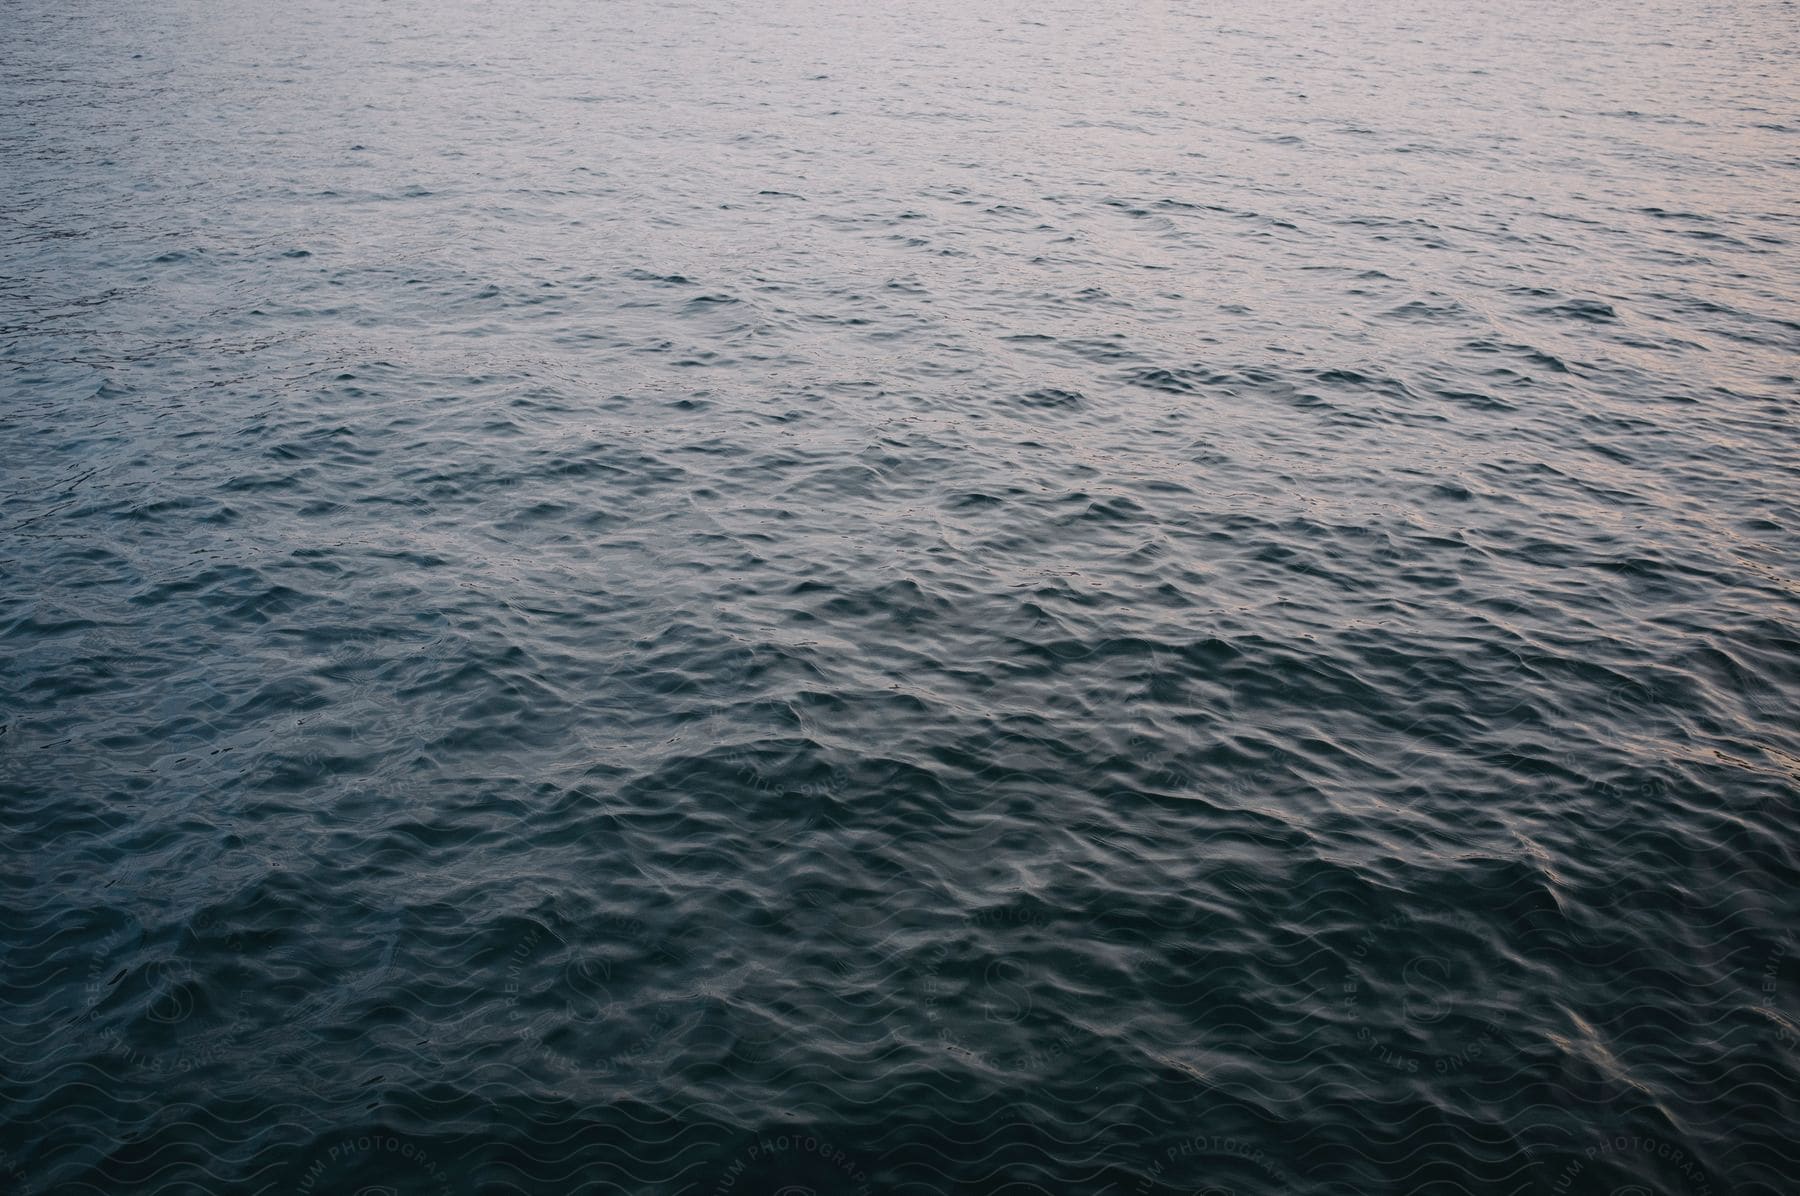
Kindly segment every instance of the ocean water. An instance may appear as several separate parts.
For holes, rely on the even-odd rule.
[[[1791,2],[1127,3],[772,0],[6,4],[0,28],[0,1191],[38,1193],[784,1193],[1779,1193],[1800,1177],[1800,847],[1800,8]]]

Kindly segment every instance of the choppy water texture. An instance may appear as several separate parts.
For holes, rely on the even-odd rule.
[[[1431,4],[892,3],[66,4],[9,0],[1,14],[0,939],[0,1175],[19,1192],[1046,1193],[1779,1192],[1800,1173],[1795,798],[1800,785],[1800,201],[1800,9],[1791,3]]]

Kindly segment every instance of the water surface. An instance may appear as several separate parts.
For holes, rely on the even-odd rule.
[[[18,1192],[1237,1193],[1780,1192],[1799,1170],[1794,803],[1800,784],[1800,9],[1792,3],[1465,4],[731,3],[8,3],[0,76],[0,1176]]]

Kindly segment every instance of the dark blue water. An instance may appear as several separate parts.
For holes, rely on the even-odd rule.
[[[1549,1193],[1776,1193],[1800,1177],[1800,843],[1800,10],[1794,3],[1454,4],[690,3],[6,3],[0,26],[0,1188],[27,1193]]]

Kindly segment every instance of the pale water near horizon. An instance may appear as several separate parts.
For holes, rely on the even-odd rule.
[[[1451,4],[573,3],[8,4],[0,20],[0,1192],[205,1193],[1782,1193],[1800,1172],[1795,802],[1800,776],[1800,8],[1791,3]]]

